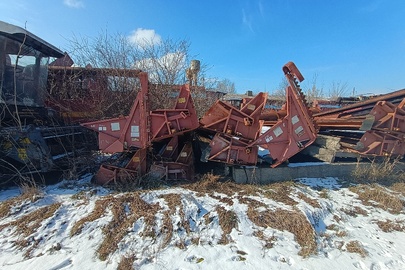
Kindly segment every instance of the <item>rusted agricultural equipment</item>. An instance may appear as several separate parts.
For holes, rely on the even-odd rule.
[[[250,145],[259,145],[268,150],[273,161],[272,167],[276,167],[314,142],[317,136],[317,129],[307,105],[305,98],[298,83],[305,80],[293,62],[289,62],[282,68],[289,84],[286,90],[286,105],[285,105],[287,114],[273,126],[263,134],[253,143]]]
[[[367,100],[329,111],[314,114],[315,120],[320,129],[320,134],[328,136],[332,140],[338,140],[340,147],[330,146],[324,144],[327,140],[322,140],[314,144],[319,145],[312,147],[311,152],[317,155],[324,156],[323,160],[327,161],[331,161],[338,157],[344,158],[357,157],[403,157],[405,153],[404,145],[405,131],[405,115],[404,110],[405,90],[400,90],[387,94],[374,97]],[[319,146],[324,149],[314,149]]]
[[[67,158],[77,156],[91,150],[95,144],[95,140],[91,140],[91,133],[78,125],[69,125],[59,118],[55,111],[45,105],[48,65],[50,60],[64,56],[63,52],[40,38],[22,28],[0,21],[0,172],[1,184],[15,177],[23,178],[32,174],[44,173],[65,168],[69,161]]]
[[[209,145],[210,153],[207,160],[223,162],[229,164],[252,165],[256,164],[257,160],[258,146],[262,147],[268,150],[273,161],[272,168],[279,165],[309,145],[315,140],[317,132],[311,115],[309,111],[303,94],[298,84],[297,80],[301,81],[304,79],[293,62],[289,62],[282,68],[289,83],[289,85],[286,90],[287,99],[286,108],[286,115],[263,134],[259,135],[264,121],[259,120],[266,101],[267,95],[260,93],[254,98],[248,101],[239,109],[219,101],[210,109],[200,121],[202,127],[216,133],[213,137]]]
[[[206,160],[222,162],[229,164],[251,165],[257,162],[258,146],[247,146],[252,142],[260,135],[260,131],[262,127],[262,121],[258,120],[266,102],[267,94],[263,93],[259,93],[258,95],[243,105],[240,110],[222,101],[217,101],[206,113],[200,121],[202,128],[207,130],[214,134],[209,146],[210,154]]]
[[[374,120],[370,130],[366,131],[357,144],[354,150],[363,155],[402,157],[405,153],[405,97],[402,102],[397,106],[387,101],[379,101],[374,107],[367,118],[368,119]]]
[[[99,133],[99,147],[103,152],[110,153],[123,153],[111,164],[103,164],[98,172],[95,176],[95,181],[101,184],[105,184],[114,181],[125,181],[129,179],[136,179],[146,174],[149,170],[149,166],[153,163],[155,169],[159,168],[159,177],[179,179],[181,174],[182,180],[192,174],[188,171],[193,169],[191,156],[192,152],[186,143],[178,155],[173,152],[171,156],[163,155],[166,160],[158,160],[148,159],[148,153],[153,143],[178,136],[196,129],[199,126],[196,113],[188,85],[182,86],[174,108],[173,109],[149,111],[148,80],[147,73],[141,72],[138,75],[140,82],[140,90],[128,116],[85,123],[82,125]],[[172,148],[177,150],[178,145],[177,138],[167,144],[165,151]]]

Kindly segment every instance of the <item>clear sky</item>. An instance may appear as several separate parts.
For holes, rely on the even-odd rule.
[[[69,40],[74,36],[96,37],[101,32],[119,33],[131,36],[141,29],[158,37],[178,40],[187,39],[191,44],[191,55],[196,55],[198,59],[212,67],[207,73],[212,77],[231,80],[240,94],[247,90],[272,92],[277,89],[283,79],[282,66],[289,61],[294,61],[306,79],[302,86],[309,86],[315,77],[318,86],[327,94],[333,82],[346,84],[350,95],[355,88],[355,94],[378,93],[386,93],[405,88],[405,0],[224,0],[206,0],[202,1],[190,0],[121,0],[114,1],[93,0],[0,0],[0,20],[23,27],[65,51],[69,48]]]

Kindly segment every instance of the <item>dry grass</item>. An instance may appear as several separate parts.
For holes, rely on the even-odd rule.
[[[233,198],[227,197],[223,197],[212,195],[210,196],[215,199],[216,199],[221,202],[227,205],[232,206],[234,203],[232,199]]]
[[[295,183],[291,181],[287,181],[289,182],[284,182],[276,183],[264,186],[263,189],[264,189],[263,194],[266,197],[275,201],[283,203],[287,205],[294,206],[298,204],[298,202],[293,199],[289,196],[293,191],[293,187],[295,186]]]
[[[405,182],[396,182],[398,183],[393,183],[393,184],[389,186],[389,190],[390,189],[401,194],[403,196],[405,196]]]
[[[206,174],[202,175],[198,181],[194,183],[190,184],[184,185],[184,188],[189,189],[195,191],[199,193],[207,193],[212,195],[215,192],[222,193],[231,197],[238,193],[243,194],[254,193],[259,189],[253,185],[240,185],[230,181],[222,182],[219,175],[216,175],[209,173]]]
[[[350,242],[346,244],[346,250],[351,253],[357,253],[363,258],[367,256],[367,252],[359,241],[350,241]]]
[[[117,270],[130,270],[134,269],[133,266],[133,264],[137,258],[136,259],[135,255],[130,255],[132,256],[123,256],[122,255],[121,260],[118,265]]]
[[[348,188],[353,192],[357,193],[360,199],[364,205],[370,205],[375,206],[388,211],[394,214],[398,214],[402,211],[405,204],[403,200],[398,196],[393,195],[393,194],[388,192],[385,188],[376,184],[370,185],[360,185],[353,187]]]
[[[308,204],[315,208],[321,208],[321,206],[317,200],[316,199],[312,199],[307,196],[303,193],[302,192],[298,192],[298,198],[302,200]]]
[[[11,226],[16,227],[14,234],[19,236],[19,239],[15,243],[22,248],[30,247],[25,253],[26,258],[31,258],[31,251],[38,246],[42,239],[35,239],[30,236],[36,232],[38,228],[42,225],[43,221],[53,216],[60,207],[62,203],[56,203],[38,209],[27,214],[16,220],[6,224],[0,226],[0,231],[7,227]]]
[[[329,199],[329,191],[326,189],[322,189],[319,193],[319,197],[325,199]]]
[[[188,220],[185,219],[185,215],[182,206],[181,195],[177,194],[168,194],[160,196],[166,201],[168,207],[170,209],[164,212],[163,225],[161,229],[161,233],[165,235],[162,244],[162,248],[167,247],[170,242],[173,236],[173,222],[171,218],[176,212],[177,208],[182,221],[178,224],[180,227],[189,232],[190,228]]]
[[[269,227],[277,229],[282,231],[286,230],[294,234],[295,238],[297,242],[301,247],[299,255],[306,257],[316,253],[316,248],[315,233],[313,227],[307,219],[305,215],[298,210],[294,211],[289,211],[281,209],[277,209],[274,211],[267,210],[260,212],[251,206],[249,206],[247,214],[249,218],[252,222],[258,226],[266,228]]]
[[[20,188],[21,194],[18,196],[7,200],[0,203],[0,218],[4,218],[10,215],[11,213],[11,209],[19,204],[18,211],[22,211],[23,207],[38,200],[43,197],[43,193],[42,192],[38,187],[34,186],[22,185]]]
[[[400,161],[400,158],[396,158],[394,159],[388,156],[382,160],[374,159],[371,161],[370,166],[360,166],[360,164],[357,165],[355,171],[351,173],[355,181],[361,183],[371,183],[375,182],[384,183],[389,183],[401,181],[405,181],[405,173],[397,170],[397,165]]]
[[[376,223],[382,231],[387,232],[387,233],[390,232],[394,231],[405,232],[405,221],[403,220],[393,220],[395,221],[390,220],[387,220],[383,221],[377,221]]]
[[[338,237],[344,237],[348,236],[348,235],[347,231],[344,231],[340,230],[340,229],[336,224],[332,224],[328,226],[327,225],[326,229],[329,230],[335,231],[335,235]]]
[[[164,198],[167,203],[170,210],[170,215],[174,215],[176,212],[178,206],[178,213],[180,217],[181,221],[179,225],[178,223],[180,229],[184,229],[188,235],[191,232],[190,225],[189,221],[184,212],[183,205],[180,194],[165,194],[167,195],[163,195],[160,197]]]
[[[111,196],[107,196],[106,198],[99,200],[95,202],[95,206],[92,212],[88,215],[77,221],[73,226],[70,232],[70,236],[72,237],[72,236],[80,234],[85,224],[96,220],[103,216],[108,206],[114,199],[115,198]]]
[[[155,216],[159,209],[158,204],[151,205],[142,200],[138,193],[130,193],[120,197],[115,197],[110,206],[113,216],[109,224],[102,228],[104,235],[104,237],[97,251],[100,260],[106,260],[110,254],[116,251],[120,242],[128,232],[138,218],[144,217],[145,228],[143,232],[143,237],[154,237],[153,225],[155,220]]]
[[[357,217],[358,215],[367,216],[368,216],[368,212],[364,209],[358,206],[354,206],[354,207],[349,208],[351,209],[342,208],[339,210],[346,214],[352,217]]]
[[[228,210],[221,206],[217,206],[216,208],[216,212],[218,213],[219,224],[223,232],[222,239],[221,237],[220,243],[225,245],[232,241],[231,240],[230,234],[232,231],[232,229],[237,229],[239,220],[235,212]]]
[[[264,243],[263,247],[267,249],[273,248],[276,241],[277,241],[277,237],[273,235],[270,237],[265,236],[262,230],[258,230],[260,231],[255,231],[253,235],[258,238],[262,240]]]

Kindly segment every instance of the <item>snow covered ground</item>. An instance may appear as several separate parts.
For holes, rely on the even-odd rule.
[[[41,194],[33,196],[20,195],[20,189],[14,188],[0,191],[0,269],[185,269],[401,269],[405,269],[405,215],[403,210],[404,194],[394,189],[388,189],[378,186],[361,186],[356,189],[342,186],[338,179],[331,178],[321,179],[305,178],[294,181],[265,186],[240,185],[208,181],[204,184],[184,185],[153,190],[120,193],[90,184],[90,175],[78,181],[63,181],[55,185],[44,187]],[[387,197],[399,203],[399,208],[385,206],[384,201]],[[378,195],[378,199],[368,198],[366,190]]]

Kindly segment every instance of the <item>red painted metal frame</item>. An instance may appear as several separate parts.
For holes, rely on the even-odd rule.
[[[238,109],[222,101],[218,100],[206,113],[200,121],[203,128],[211,130],[211,131],[224,133],[233,136],[241,137],[253,141],[259,136],[262,125],[262,121],[259,120],[261,113],[266,103],[267,97],[267,93],[259,93],[258,95],[250,100],[240,109]]]
[[[256,164],[258,156],[258,147],[254,145],[250,147],[247,141],[237,137],[228,135],[223,133],[216,133],[211,142],[210,143],[210,154],[208,160],[213,161],[222,162],[233,165],[252,165]]]
[[[161,154],[160,156],[161,160],[155,162],[151,165],[150,172],[153,176],[160,179],[164,178],[166,180],[175,180],[186,179],[190,180],[193,179],[194,169],[194,165],[193,150],[191,142],[186,142],[179,153],[179,146],[178,137],[180,136],[175,136],[166,144],[160,152]]]
[[[191,97],[189,85],[183,85],[180,90],[175,107],[173,109],[157,110],[150,112],[149,117],[150,117],[151,141],[159,140],[181,134],[198,128],[199,124],[196,111],[193,103]]]
[[[387,101],[379,101],[370,112],[370,116],[373,117],[374,121],[372,128],[365,133],[355,147],[355,151],[363,155],[380,156],[393,156],[391,157],[403,156],[405,153],[405,97],[402,102],[397,106]]]
[[[138,76],[141,83],[141,88],[131,109],[129,116],[92,122],[82,125],[99,133],[99,147],[101,151],[108,153],[115,153],[127,151],[123,155],[132,155],[130,161],[124,166],[119,166],[103,164],[94,178],[97,183],[104,184],[114,181],[129,181],[129,179],[137,179],[151,170],[161,171],[165,168],[164,176],[168,179],[172,179],[175,177],[190,177],[193,171],[192,160],[182,158],[183,155],[192,156],[192,149],[187,148],[182,150],[176,159],[169,162],[157,161],[148,171],[147,164],[147,149],[156,141],[160,141],[167,138],[173,138],[170,142],[172,147],[176,147],[169,153],[173,156],[177,156],[178,136],[186,132],[189,132],[199,127],[196,111],[191,96],[189,85],[184,85],[180,88],[180,92],[175,105],[174,109],[157,110],[149,112],[148,97],[148,78],[146,73],[140,73]]]
[[[298,84],[297,79],[301,82],[304,79],[294,63],[290,62],[283,67],[283,70],[288,81],[289,85],[286,90],[286,109],[287,113],[285,117],[264,133],[253,143],[249,146],[258,145],[269,150],[271,156],[274,162],[270,167],[276,167],[314,142],[317,136],[317,129],[306,103],[305,98]]]
[[[125,166],[120,166],[108,164],[102,164],[97,172],[94,176],[94,180],[97,184],[104,185],[114,181],[114,183],[121,182],[123,183],[132,181],[135,179],[139,180],[141,176],[145,175],[147,172],[147,159],[146,161],[147,153],[147,148],[143,148],[137,150],[134,152],[125,153],[132,156],[129,161]]]
[[[376,156],[385,156],[394,157],[403,156],[405,153],[405,142],[404,137],[400,138],[397,136],[388,133],[372,130],[365,133],[357,144],[355,149],[359,153],[363,155]]]
[[[129,116],[103,120],[85,123],[81,125],[99,133],[99,149],[106,153],[115,153],[124,151],[132,147],[140,148],[144,148],[149,144],[148,110],[149,112],[148,103],[148,78],[147,73],[142,72],[138,74],[141,87],[139,91],[129,114]]]

